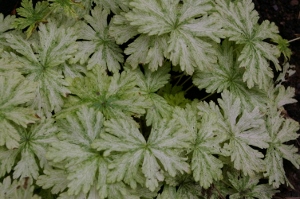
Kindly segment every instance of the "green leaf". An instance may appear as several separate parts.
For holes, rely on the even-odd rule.
[[[170,59],[174,65],[180,65],[181,69],[187,73],[192,74],[195,68],[203,69],[216,61],[215,52],[212,47],[213,43],[212,40],[219,42],[220,40],[216,33],[220,27],[214,20],[210,19],[207,15],[209,11],[212,7],[210,1],[185,1],[182,6],[180,1],[161,1],[153,0],[149,1],[143,0],[135,0],[130,3],[132,10],[125,15],[126,19],[130,21],[130,25],[134,26],[142,35],[131,44],[125,51],[126,54],[131,54],[132,58],[129,57],[129,63],[136,67],[138,63],[149,63],[149,68],[156,70],[161,64],[163,56]]]
[[[215,64],[216,60],[216,52],[214,47],[213,47],[215,43],[211,41],[211,39],[217,42],[221,41],[215,34],[214,32],[218,32],[219,26],[216,26],[215,21],[207,17],[202,17],[188,24],[178,28],[171,32],[169,42],[168,51],[170,54],[169,58],[172,62],[173,65],[179,65],[182,71],[185,71],[187,74],[192,75],[195,69],[204,70],[211,67]]]
[[[17,128],[17,134],[20,139],[18,149],[10,149],[0,148],[0,156],[1,160],[0,166],[1,170],[0,175],[3,176],[7,172],[11,172],[13,166],[14,170],[12,173],[14,179],[19,178],[29,177],[35,180],[39,175],[40,168],[48,167],[48,162],[46,158],[46,150],[49,144],[50,143],[56,141],[56,140],[53,134],[57,132],[57,127],[53,126],[54,120],[48,119],[32,125],[26,129],[22,128]]]
[[[117,182],[123,180],[128,183],[131,187],[135,188],[137,182],[140,182],[140,175],[132,175],[135,173],[141,168],[143,174],[146,179],[145,185],[149,190],[154,191],[158,186],[158,182],[164,180],[164,172],[168,172],[171,176],[175,176],[177,172],[182,173],[186,172],[190,173],[189,166],[185,161],[187,159],[180,155],[180,151],[188,147],[190,143],[190,135],[176,128],[175,120],[168,122],[164,121],[153,127],[147,142],[138,129],[134,124],[130,123],[123,119],[113,119],[105,122],[106,129],[106,133],[101,134],[101,139],[96,140],[91,146],[99,151],[104,151],[104,156],[109,156],[115,154],[117,158],[113,158],[112,162],[109,166],[110,170],[109,177],[111,182]],[[125,166],[120,167],[120,163]]]
[[[201,123],[199,129],[200,130],[196,130],[197,136],[193,146],[192,152],[191,167],[195,181],[200,183],[201,186],[205,189],[209,188],[213,181],[217,181],[223,179],[222,172],[223,162],[213,155],[222,155],[221,143],[223,143],[226,137],[216,131],[218,129],[216,128],[218,121],[215,117],[206,114],[202,114]]]
[[[129,3],[133,10],[125,15],[127,19],[131,22],[130,24],[137,27],[139,32],[151,35],[162,35],[171,31],[176,20],[177,8],[178,0],[174,1],[166,0],[168,1],[161,1],[153,0],[149,1],[145,0],[135,0]]]
[[[0,165],[0,176],[3,177],[6,173],[10,173],[12,169],[15,164],[15,162],[19,154],[19,150],[18,149],[8,150],[4,147],[0,147],[0,156],[1,160]]]
[[[166,50],[168,46],[167,41],[168,43],[168,36],[151,36],[141,35],[131,43],[127,47],[124,52],[125,54],[129,55],[129,56],[126,61],[128,63],[135,69],[140,64],[148,64],[148,66],[152,71],[156,71],[159,67],[163,66],[164,57],[165,55],[166,58],[167,54]]]
[[[152,106],[148,107],[146,115],[146,122],[147,126],[153,125],[154,124],[163,119],[170,119],[173,110],[172,108],[164,98],[154,93],[148,95],[148,100],[150,100]]]
[[[33,123],[38,120],[35,116],[35,112],[30,108],[24,107],[23,105],[32,101],[34,97],[34,91],[37,85],[32,82],[25,80],[25,78],[17,72],[11,72],[0,75],[0,97],[1,95],[0,104],[0,146],[6,145],[8,149],[18,148],[20,139],[16,125],[20,125],[26,128],[28,124]]]
[[[27,28],[26,32],[27,38],[29,38],[35,30],[41,21],[42,22],[46,22],[46,21],[45,17],[50,13],[49,4],[47,1],[37,2],[34,8],[33,5],[32,0],[23,0],[21,3],[21,7],[17,9],[18,14],[22,17],[21,18],[17,18],[13,23],[13,27],[17,28],[23,30],[21,29]]]
[[[37,83],[37,87],[35,91],[35,99],[30,104],[31,107],[35,109],[40,117],[46,116],[51,118],[53,110],[55,112],[59,112],[63,104],[63,97],[70,93],[69,89],[67,87],[68,83],[64,78],[62,73],[63,69],[63,65],[67,60],[73,56],[77,49],[77,45],[75,42],[76,38],[74,29],[61,27],[58,28],[53,22],[49,21],[46,25],[42,24],[39,27],[38,39],[26,40],[19,36],[11,34],[6,37],[11,47],[19,53],[14,57],[23,65],[20,69],[21,72],[26,75],[26,78]]]
[[[170,63],[166,62],[160,70],[152,71],[150,70],[146,67],[143,68],[143,73],[139,70],[135,70],[135,73],[136,71],[138,76],[138,80],[137,84],[142,89],[140,90],[148,94],[157,92],[158,90],[168,83],[171,75],[169,74],[170,70]]]
[[[67,172],[61,169],[56,169],[48,168],[50,169],[46,169],[43,171],[43,175],[40,175],[37,179],[36,184],[44,189],[48,189],[52,187],[51,192],[53,194],[57,194],[61,192],[66,189],[69,181],[67,178]]]
[[[246,110],[242,110],[241,106],[241,102],[239,98],[235,98],[230,92],[224,91],[222,94],[222,99],[218,99],[219,104],[222,110],[222,112],[215,107],[214,103],[211,103],[210,107],[201,105],[197,107],[199,110],[204,111],[216,118],[219,124],[216,129],[217,133],[222,135],[226,134],[228,142],[225,143],[223,149],[228,152],[223,152],[224,155],[230,155],[235,169],[243,171],[244,175],[249,175],[251,176],[255,174],[255,172],[264,171],[265,165],[264,161],[261,159],[265,156],[260,152],[250,146],[254,146],[260,148],[266,148],[269,146],[268,143],[270,139],[269,135],[266,133],[264,120],[263,120],[258,108],[255,108],[253,111],[249,112]],[[199,114],[203,114],[200,111]]]
[[[122,44],[126,42],[131,38],[135,36],[140,33],[134,27],[130,25],[130,23],[125,17],[125,12],[124,14],[123,12],[118,15],[114,15],[111,21],[109,28],[109,34],[115,39],[117,44]]]
[[[253,109],[256,106],[264,106],[268,99],[265,91],[261,90],[256,86],[250,89],[249,89],[247,85],[242,78],[243,74],[243,70],[239,67],[239,63],[237,59],[237,55],[233,50],[238,47],[234,43],[227,40],[224,40],[221,47],[218,48],[218,52],[217,56],[218,58],[218,62],[215,66],[203,71],[198,70],[194,73],[193,78],[193,83],[200,89],[205,89],[209,93],[221,92],[225,90],[229,90],[232,94],[241,99],[241,102],[244,107]]]
[[[286,176],[285,177],[285,172],[283,166],[283,158],[289,161],[297,168],[299,168],[300,162],[300,155],[296,153],[298,150],[295,146],[284,144],[289,141],[297,139],[300,136],[296,133],[299,129],[299,125],[296,121],[286,118],[281,117],[279,111],[275,114],[269,115],[266,119],[267,127],[267,131],[271,139],[269,145],[270,145],[267,151],[265,160],[266,164],[266,171],[263,175],[269,178],[269,184],[276,188],[278,188],[280,184],[284,184],[285,183],[290,184]]]
[[[120,63],[123,63],[124,59],[122,53],[122,51],[112,38],[109,35],[108,31],[109,27],[107,23],[107,19],[109,12],[101,7],[97,5],[91,12],[91,16],[86,14],[85,19],[85,23],[81,25],[81,27],[79,39],[84,40],[79,42],[79,51],[73,61],[80,61],[80,64],[87,62],[87,68],[91,69],[96,66],[106,68],[110,71],[116,73],[121,69]]]
[[[277,46],[280,51],[280,53],[281,51],[285,59],[285,61],[289,60],[292,54],[292,52],[290,48],[289,47],[290,44],[288,40],[284,39],[283,39],[279,34],[277,38],[276,36],[273,40],[279,45]]]
[[[80,5],[77,1],[71,0],[49,0],[49,2],[53,2],[50,5],[51,10],[58,13],[62,12],[68,16],[75,17],[77,17],[77,14],[75,9],[74,8],[75,6],[79,7]]]
[[[13,56],[6,51],[2,51],[0,47],[0,72],[3,74],[7,72],[13,71],[17,71],[18,69],[22,68],[22,63],[21,63],[16,60],[15,60],[14,56]]]
[[[40,199],[42,198],[32,192],[34,192],[34,186],[30,184],[32,184],[32,179],[28,178],[25,178],[19,181],[15,180],[13,182],[9,176],[2,181],[2,184],[0,181],[0,198],[7,199],[21,199],[19,198],[26,199]]]
[[[86,194],[89,193],[92,187],[96,186],[97,190],[102,199],[103,198],[107,197],[107,188],[106,177],[108,169],[107,166],[107,160],[101,156],[98,152],[92,149],[90,145],[95,139],[99,138],[101,133],[103,133],[103,126],[104,118],[102,114],[92,108],[83,107],[74,114],[69,115],[64,119],[58,120],[57,123],[60,133],[57,135],[60,141],[52,142],[47,154],[47,157],[55,163],[60,162],[64,164],[68,181],[68,195],[76,195],[82,192]],[[50,182],[50,186],[54,184]]]
[[[228,150],[231,155],[231,159],[234,163],[234,167],[239,170],[242,170],[244,174],[252,176],[256,172],[264,170],[265,166],[261,158],[264,157],[262,153],[250,147],[251,146],[255,146],[261,148],[265,148],[269,147],[268,142],[270,139],[269,135],[265,132],[265,124],[261,114],[259,112],[258,108],[255,108],[251,113],[246,110],[242,111],[240,105],[240,99],[234,99],[232,95],[226,91],[222,95],[222,99],[218,100],[219,103],[224,113],[225,120],[227,124],[224,129],[227,133],[229,137],[229,143],[224,145],[224,149]]]
[[[125,185],[126,184],[119,182],[121,183],[108,184],[107,188],[108,186],[107,192],[98,193],[96,186],[92,186],[89,193],[85,193],[81,191],[79,194],[75,195],[71,195],[67,192],[64,192],[59,195],[58,199],[84,199],[82,198],[91,199],[104,199],[108,198],[127,199],[139,199],[140,197],[131,194],[129,190],[131,189]],[[105,194],[106,196],[103,195]]]
[[[269,67],[269,60],[273,62],[277,70],[281,69],[278,63],[278,58],[281,52],[275,46],[264,41],[264,40],[278,37],[277,36],[278,30],[275,24],[268,21],[263,21],[259,26],[258,21],[259,17],[257,12],[254,9],[254,5],[251,0],[245,0],[226,3],[228,2],[225,0],[218,0],[216,8],[218,13],[215,20],[223,26],[223,30],[222,33],[232,41],[242,45],[242,49],[238,59],[240,67],[245,69],[243,76],[243,81],[247,82],[247,86],[250,88],[257,84],[261,88],[266,88],[269,81],[274,75]]]
[[[13,15],[9,15],[4,18],[4,16],[1,12],[0,15],[0,42],[1,46],[7,45],[7,43],[5,39],[5,36],[4,35],[12,29],[12,24],[15,20],[15,16]]]
[[[1,12],[0,15],[0,21],[1,21],[0,25],[1,23],[0,27],[0,31],[2,34],[11,29],[12,29],[12,24],[14,21],[15,20],[15,16],[13,15],[9,15],[5,17],[4,16]]]
[[[140,93],[149,101],[150,105],[147,109],[146,118],[146,122],[147,126],[149,126],[162,119],[166,119],[171,117],[172,113],[172,108],[167,102],[164,98],[155,93],[156,92],[162,87],[166,84],[168,83],[170,76],[169,72],[170,70],[170,65],[166,62],[163,67],[161,69],[154,72],[151,72],[148,68],[144,67],[144,75],[140,70],[136,69],[135,71],[137,75],[137,84],[140,88],[141,89]]]
[[[197,184],[193,182],[183,182],[176,187],[174,186],[164,185],[164,187],[162,193],[158,194],[157,199],[171,199],[169,198],[176,199],[196,199],[203,198],[200,196],[203,196],[202,188]]]
[[[76,94],[76,100],[72,101],[67,104],[66,108],[61,112],[62,114],[58,117],[64,117],[68,112],[72,112],[78,109],[83,106],[93,107],[95,109],[102,112],[103,115],[107,118],[127,118],[131,116],[139,116],[145,114],[145,109],[149,107],[149,102],[141,95],[140,90],[136,85],[136,75],[131,71],[125,71],[121,73],[122,74],[117,73],[112,76],[109,76],[104,72],[94,70],[87,73],[86,77],[80,78],[75,78],[70,89],[75,96]]]
[[[234,192],[236,193],[231,194],[229,198],[232,199],[248,198],[251,199],[259,198],[266,199],[272,198],[272,197],[277,191],[273,188],[270,186],[266,184],[258,184],[261,177],[262,176],[255,176],[251,177],[247,176],[242,176],[237,173],[233,174],[227,173],[230,182],[235,191]]]
[[[281,72],[278,76],[275,82],[275,83],[282,84],[282,82],[288,81],[287,80],[287,78],[293,76],[291,75],[295,74],[296,70],[295,69],[295,65],[290,65],[288,62],[284,64],[283,67],[282,71]]]
[[[129,7],[129,1],[127,0],[93,0],[93,2],[97,4],[103,6],[104,9],[110,12],[110,11],[114,13],[114,14],[118,14],[122,11],[128,11]]]
[[[269,113],[267,114],[271,115],[275,114],[276,115],[278,110],[284,110],[284,105],[294,103],[298,101],[292,97],[296,96],[295,95],[295,89],[291,87],[287,87],[286,89],[283,85],[278,85],[272,88],[269,88],[268,93],[268,109]]]

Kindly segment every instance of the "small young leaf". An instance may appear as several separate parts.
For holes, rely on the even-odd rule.
[[[23,18],[18,18],[14,21],[13,26],[18,29],[22,29],[27,28],[26,32],[27,38],[29,38],[35,30],[37,26],[38,26],[40,22],[44,22],[46,21],[45,17],[50,13],[49,4],[47,1],[37,2],[34,8],[33,5],[32,0],[23,0],[21,3],[21,7],[17,9],[18,14]]]

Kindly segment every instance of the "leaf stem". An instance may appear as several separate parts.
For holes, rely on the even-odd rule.
[[[211,93],[201,99],[199,100],[202,101],[213,95],[215,93]]]
[[[300,37],[295,38],[294,39],[287,41],[290,43],[300,39]]]
[[[183,75],[182,73],[179,77],[179,78],[175,84],[174,87],[178,85],[181,80],[183,76]]]
[[[195,85],[192,84],[191,86],[184,91],[185,93],[189,91],[189,90],[195,86]]]

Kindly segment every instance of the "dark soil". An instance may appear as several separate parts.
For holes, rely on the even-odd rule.
[[[266,20],[273,21],[279,28],[280,34],[284,39],[291,40],[300,37],[300,0],[253,0],[254,4],[255,2],[256,9],[259,13],[262,20]],[[285,84],[286,86],[290,86],[295,88],[295,97],[298,101],[298,103],[287,105],[285,107],[290,117],[299,122],[300,122],[300,40],[298,40],[290,43],[290,47],[293,53],[290,60],[290,64],[296,66],[296,73],[289,78]],[[273,199],[282,199],[286,198],[293,199],[299,199],[300,195],[300,169],[296,169],[294,166],[287,162],[284,162],[286,173],[289,180],[295,189],[289,187],[283,186],[280,187],[280,192]],[[300,137],[299,139],[289,144],[293,144],[300,149]]]
[[[268,20],[273,22],[279,27],[280,35],[287,40],[291,40],[300,37],[300,0],[253,0],[255,5],[255,9],[260,13],[261,20]],[[298,101],[298,103],[287,105],[285,107],[289,116],[300,123],[300,40],[298,40],[290,43],[290,47],[293,53],[289,63],[296,66],[296,72],[293,76],[289,77],[285,85],[290,86],[295,88],[295,97]],[[294,187],[293,189],[284,185],[280,187],[280,192],[274,196],[274,199],[300,199],[300,169],[297,169],[292,165],[288,162],[284,162],[284,164],[287,176],[290,182]],[[4,14],[4,15],[15,14],[15,9],[20,6],[20,0],[0,0],[0,12]],[[299,139],[289,143],[294,145],[300,149],[300,137]],[[38,0],[32,0],[35,2]],[[300,134],[300,130],[298,133]]]

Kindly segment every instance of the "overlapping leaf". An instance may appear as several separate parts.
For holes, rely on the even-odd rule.
[[[109,12],[101,7],[97,5],[91,12],[91,16],[86,14],[85,19],[86,23],[82,24],[79,39],[84,40],[79,42],[79,52],[75,57],[74,61],[79,60],[82,65],[86,61],[88,69],[90,69],[97,66],[98,67],[106,68],[110,71],[115,73],[119,71],[121,67],[120,63],[123,63],[124,57],[123,59],[122,51],[112,38],[108,35],[108,28],[107,19]]]
[[[29,177],[33,179],[37,179],[41,168],[48,167],[48,162],[46,159],[46,152],[48,144],[56,140],[53,134],[57,132],[57,128],[53,125],[54,121],[55,120],[49,119],[33,125],[26,129],[22,128],[17,128],[17,135],[20,139],[19,145],[17,149],[7,149],[3,147],[0,148],[0,160],[1,158],[0,167],[0,176],[3,176],[6,172],[9,173],[14,169],[13,174],[13,179]]]
[[[160,88],[167,84],[170,77],[169,70],[170,72],[170,67],[166,62],[163,67],[159,70],[154,72],[151,72],[148,68],[144,67],[144,74],[139,70],[135,70],[135,71],[137,75],[137,84],[141,90],[140,93],[149,101],[151,105],[147,108],[146,119],[146,124],[149,126],[162,119],[166,119],[171,117],[172,113],[172,109],[165,99],[157,94],[156,93]]]
[[[3,180],[3,182],[0,182],[0,198],[7,199],[20,199],[18,198],[27,199],[42,199],[41,197],[33,193],[34,191],[34,186],[30,185],[32,184],[31,179],[27,178],[25,178],[19,181],[15,180],[12,181],[10,177],[10,175]]]
[[[6,37],[11,46],[17,53],[15,57],[23,66],[19,70],[24,74],[26,74],[26,78],[37,83],[37,87],[35,91],[35,97],[34,101],[30,103],[30,106],[34,108],[40,117],[45,116],[49,117],[52,116],[52,111],[58,112],[63,104],[63,97],[70,93],[69,89],[67,87],[68,84],[62,73],[64,64],[70,58],[73,56],[77,49],[76,39],[74,30],[70,28],[66,29],[63,27],[57,28],[53,22],[49,22],[47,25],[41,24],[39,27],[39,35],[38,40],[33,39],[29,41],[24,39],[20,36],[10,34]]]
[[[163,65],[164,57],[165,56],[167,56],[166,51],[166,50],[168,46],[167,41],[168,37],[166,36],[152,36],[140,35],[137,39],[130,44],[129,45],[124,52],[129,56],[126,61],[128,63],[134,68],[135,68],[140,64],[148,64],[148,67],[153,71],[157,70],[157,69]]]
[[[1,46],[7,45],[7,42],[5,40],[5,36],[4,38],[5,33],[12,29],[12,23],[14,22],[15,18],[15,16],[14,15],[10,15],[4,18],[4,16],[1,12],[0,15],[0,42]]]
[[[147,142],[137,127],[133,124],[121,119],[112,119],[105,123],[107,133],[100,134],[101,139],[95,141],[92,145],[94,148],[100,151],[104,151],[104,156],[108,157],[111,155],[113,159],[109,166],[110,170],[108,179],[112,182],[115,182],[123,180],[134,188],[142,179],[140,175],[136,175],[141,171],[145,179],[145,186],[152,191],[158,187],[160,181],[164,181],[164,172],[167,172],[169,175],[174,176],[179,172],[180,173],[190,172],[189,165],[184,161],[187,159],[180,155],[180,151],[181,151],[189,147],[191,137],[190,134],[176,128],[176,124],[174,120],[169,122],[163,121],[152,127],[150,135]]]
[[[67,192],[64,192],[59,195],[58,199],[83,199],[81,198],[90,199],[106,199],[104,198],[113,199],[139,199],[141,198],[129,192],[130,188],[123,183],[122,182],[118,182],[120,183],[108,184],[106,193],[102,192],[103,193],[99,193],[96,186],[92,186],[89,192],[90,193],[85,193],[82,191],[77,195],[71,195]],[[108,197],[103,197],[104,194],[108,195],[106,196]]]
[[[106,118],[127,118],[130,116],[139,116],[145,113],[146,109],[150,106],[149,102],[140,94],[140,89],[136,85],[136,75],[131,71],[125,71],[121,73],[122,74],[117,73],[112,76],[108,76],[105,72],[101,71],[94,70],[87,73],[86,77],[79,78],[75,78],[70,89],[75,96],[77,97],[66,104],[66,108],[62,112],[62,116],[68,113],[78,109],[82,106],[86,106],[95,108],[97,110],[102,112]]]
[[[22,17],[16,19],[13,24],[14,27],[18,29],[22,29],[27,28],[26,33],[28,39],[32,34],[39,24],[40,22],[44,22],[46,21],[45,17],[50,13],[49,4],[47,1],[37,2],[34,8],[33,5],[32,0],[23,0],[21,3],[21,7],[17,9],[18,14]]]
[[[19,146],[20,136],[16,127],[16,125],[20,125],[26,128],[28,124],[33,123],[37,120],[34,110],[23,106],[27,103],[30,103],[34,98],[34,92],[36,88],[36,84],[32,82],[26,80],[20,73],[14,72],[8,72],[10,73],[1,74],[0,77],[0,133],[0,146],[5,146],[9,149],[18,148]]]
[[[224,155],[230,155],[235,169],[242,170],[245,175],[253,175],[259,171],[264,171],[265,166],[262,158],[265,156],[260,152],[250,146],[253,146],[261,148],[265,148],[269,147],[268,142],[270,139],[269,135],[265,132],[265,124],[259,111],[257,107],[253,111],[249,112],[246,110],[242,110],[241,106],[241,102],[239,98],[235,98],[232,94],[225,90],[222,94],[222,99],[219,99],[218,101],[222,110],[222,116],[220,116],[220,110],[215,108],[214,102],[210,104],[211,112],[208,106],[204,104],[205,106],[201,105],[198,107],[200,111],[205,111],[211,114],[216,115],[221,126],[216,129],[217,133],[221,135],[225,133],[227,137],[228,142],[224,144],[223,150],[224,148],[227,152],[223,152]]]
[[[233,174],[227,173],[229,181],[234,189],[233,193],[231,195],[230,193],[230,198],[235,199],[246,198],[253,199],[258,198],[267,199],[272,198],[272,197],[277,191],[275,190],[270,186],[266,184],[258,184],[261,176],[255,176],[251,177],[247,176],[241,176],[237,173]]]
[[[182,6],[179,1],[135,0],[130,3],[132,10],[124,15],[134,29],[143,34],[133,42],[124,52],[130,55],[127,61],[135,67],[138,63],[149,64],[150,69],[155,70],[161,65],[163,57],[169,58],[174,65],[180,65],[181,69],[189,74],[193,73],[195,68],[199,68],[203,69],[215,62],[215,52],[212,47],[213,41],[220,42],[217,33],[220,27],[208,16],[208,12],[212,9],[211,1],[194,1],[196,0],[185,1]],[[125,41],[120,34],[114,34],[120,41]]]
[[[68,195],[77,195],[82,192],[86,194],[90,192],[91,189],[94,185],[97,189],[101,198],[107,197],[107,188],[106,177],[108,169],[107,166],[107,161],[96,151],[91,148],[90,144],[103,133],[103,127],[104,118],[101,113],[91,108],[84,107],[75,113],[75,114],[67,116],[66,119],[62,119],[58,121],[58,125],[60,133],[57,135],[60,140],[52,143],[46,157],[56,163],[60,162],[64,164],[67,173],[68,185]],[[48,182],[52,185],[52,181]],[[44,186],[48,186],[45,183]]]
[[[201,186],[205,189],[209,188],[213,181],[217,181],[222,179],[222,170],[223,165],[222,161],[213,155],[218,155],[222,154],[222,151],[220,143],[224,142],[226,137],[225,135],[220,134],[217,130],[219,123],[218,118],[213,115],[214,114],[210,115],[203,113],[202,114],[201,122],[198,130],[195,124],[196,138],[193,145],[192,151],[191,168],[193,172],[193,176],[196,182],[199,182]],[[193,112],[198,109],[194,110],[188,109],[191,114]],[[192,118],[196,118],[196,114],[190,119],[192,121]]]
[[[285,172],[283,166],[283,158],[289,161],[297,168],[299,168],[300,162],[300,155],[297,153],[298,149],[291,145],[287,145],[286,142],[297,139],[300,136],[296,133],[299,128],[299,124],[291,119],[285,119],[281,116],[279,112],[275,113],[277,114],[269,115],[266,120],[267,124],[267,131],[271,139],[269,143],[270,146],[267,150],[265,161],[267,162],[266,167],[266,171],[264,175],[269,177],[269,182],[273,187],[278,188],[280,184],[289,183],[287,177],[285,176]]]
[[[115,39],[117,44],[122,44],[126,42],[131,38],[138,34],[140,34],[139,33],[135,27],[131,26],[129,21],[125,18],[125,12],[124,14],[123,12],[118,15],[114,15],[114,16],[111,20],[111,22],[109,28],[109,34]]]
[[[217,55],[218,59],[218,63],[213,67],[203,71],[197,70],[193,76],[193,82],[198,88],[202,89],[206,89],[206,92],[211,93],[217,92],[219,93],[225,90],[229,90],[232,94],[241,99],[242,105],[247,108],[253,108],[256,106],[264,106],[267,102],[267,96],[264,90],[261,90],[256,86],[250,89],[248,88],[246,83],[242,79],[243,74],[243,70],[239,67],[239,63],[237,60],[237,56],[233,49],[239,47],[228,41],[229,40],[224,40],[221,47],[218,48],[218,53]]]
[[[73,17],[77,17],[77,14],[75,9],[76,5],[78,8],[80,5],[81,4],[77,2],[72,0],[49,0],[50,3],[51,1],[50,8],[55,12],[62,12],[67,15]]]
[[[56,194],[57,194],[65,190],[66,189],[69,182],[69,181],[67,178],[67,172],[62,168],[48,168],[43,171],[43,175],[40,175],[37,180],[36,184],[44,188],[44,189],[48,189],[51,188],[51,193]]]
[[[180,186],[178,188],[176,187],[165,185],[163,191],[158,195],[157,199],[171,199],[169,198],[176,199],[196,199],[201,198],[202,194],[202,190],[200,186],[195,183],[189,182],[191,183],[184,183]]]
[[[98,5],[104,6],[103,7],[104,9],[112,12],[116,14],[118,14],[122,11],[128,11],[129,7],[129,0],[92,0]]]
[[[267,110],[269,115],[272,116],[277,114],[278,110],[283,111],[284,109],[284,105],[293,103],[297,102],[297,100],[293,98],[295,94],[295,89],[291,87],[287,87],[286,89],[283,85],[278,85],[276,86],[270,85],[270,87],[268,91],[268,108]]]
[[[269,66],[269,60],[273,62],[277,70],[281,69],[278,63],[277,57],[280,55],[280,51],[275,46],[264,41],[264,40],[277,37],[278,30],[274,23],[270,23],[269,21],[264,21],[259,26],[258,21],[259,17],[257,12],[254,9],[254,5],[251,0],[246,0],[233,2],[229,2],[225,0],[218,0],[216,8],[218,12],[216,20],[223,26],[223,34],[230,40],[242,45],[243,47],[238,58],[239,63],[239,67],[244,68],[243,81],[247,82],[248,87],[250,88],[257,84],[261,88],[266,88],[266,85],[273,76],[273,74]]]

